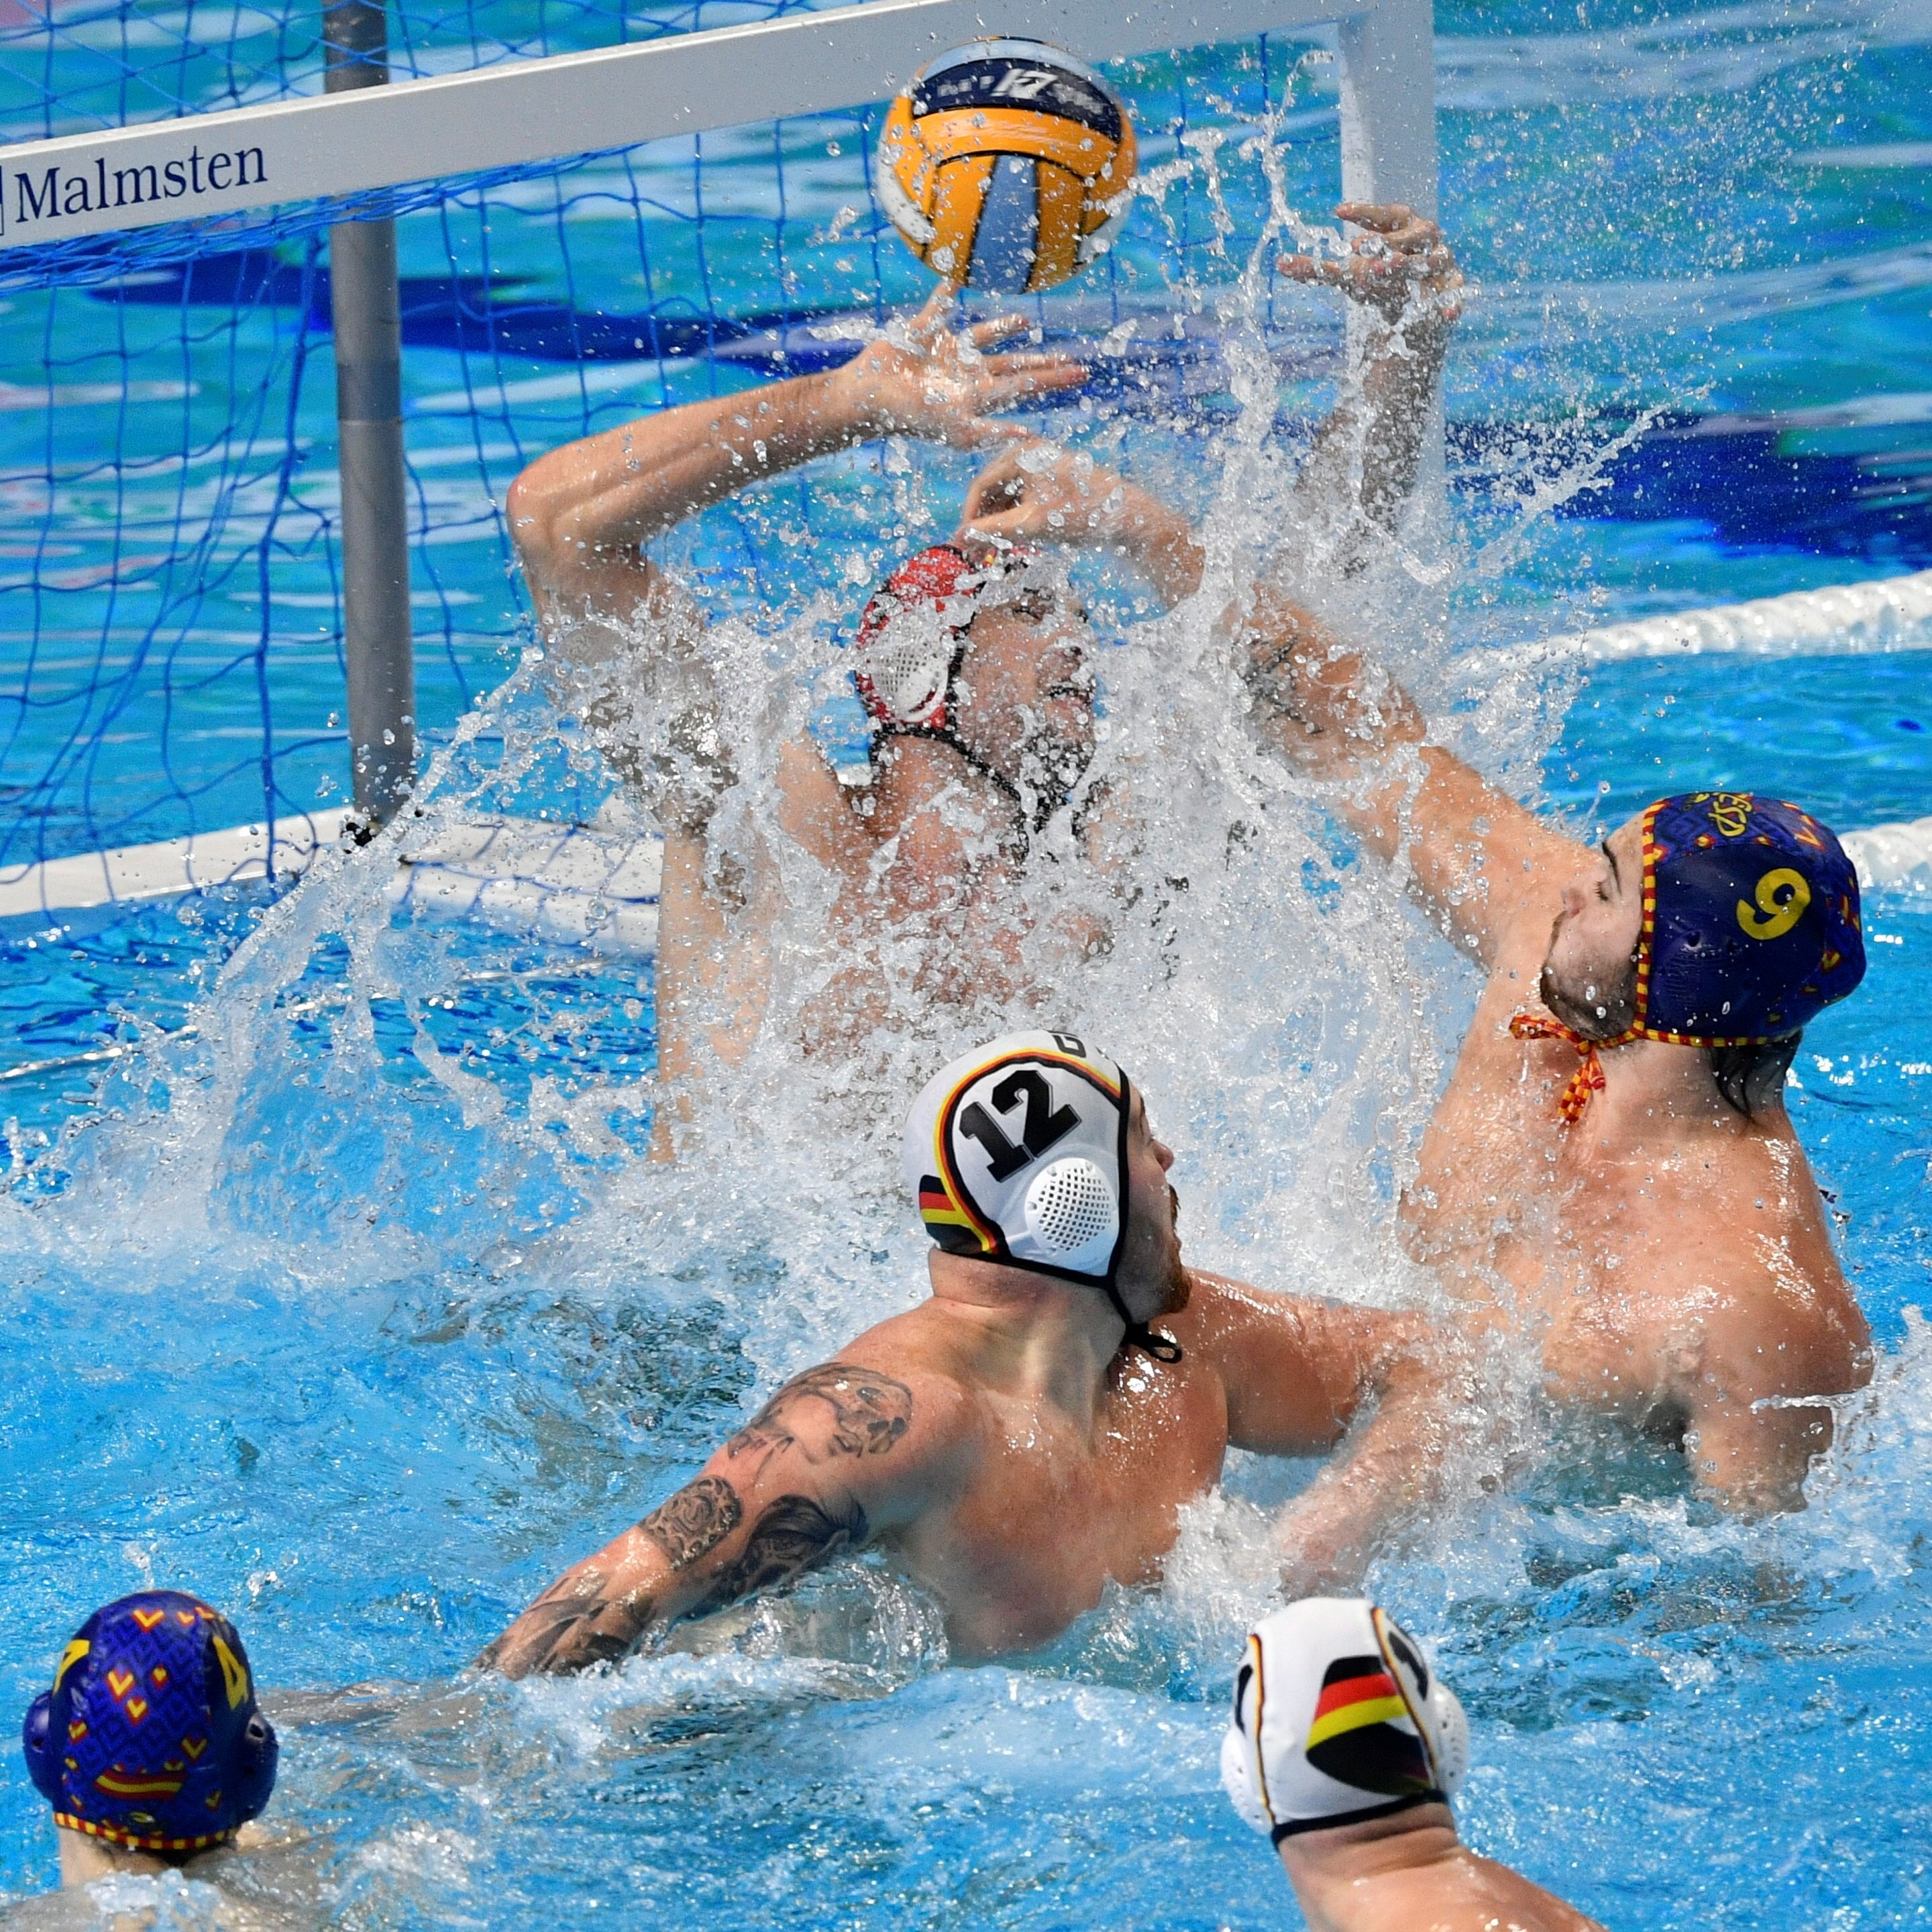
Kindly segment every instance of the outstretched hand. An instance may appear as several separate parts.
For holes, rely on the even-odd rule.
[[[1000,449],[980,472],[970,486],[955,539],[965,547],[1055,542],[1078,546],[1112,542],[1120,531],[1127,507],[1129,488],[1118,476],[1092,460],[1043,440],[1028,440]]]
[[[986,352],[1031,326],[1024,316],[1007,314],[956,331],[951,326],[958,290],[944,284],[907,326],[870,344],[831,379],[846,408],[874,434],[902,434],[970,449],[1024,436],[1028,431],[990,419],[994,414],[1035,398],[1078,386],[1087,380],[1087,368],[1064,356],[1048,352]]]
[[[1088,457],[1040,440],[1026,439],[999,451],[974,479],[953,541],[970,554],[1006,545],[1054,544],[1118,552],[1130,559],[1168,608],[1191,596],[1199,586],[1205,558],[1185,519],[1167,504]]]
[[[1376,308],[1390,323],[1399,322],[1412,306],[1445,326],[1459,317],[1462,277],[1437,222],[1418,216],[1406,205],[1348,202],[1334,209],[1336,218],[1364,232],[1351,238],[1348,254],[1341,260],[1303,254],[1282,257],[1276,265],[1281,273],[1303,284],[1337,288],[1349,298]]]

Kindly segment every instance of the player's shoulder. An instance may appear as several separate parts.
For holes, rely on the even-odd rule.
[[[955,1432],[970,1416],[974,1388],[966,1364],[931,1318],[929,1303],[880,1322],[842,1348],[833,1358],[794,1379],[795,1382],[904,1420],[899,1434],[929,1437]]]
[[[1754,1276],[1742,1274],[1704,1314],[1696,1358],[1702,1378],[1712,1386],[1769,1396],[1819,1396],[1847,1394],[1870,1381],[1874,1362],[1869,1328],[1850,1289],[1834,1269],[1800,1277],[1761,1268]]]
[[[1234,1278],[1190,1267],[1185,1271],[1190,1289],[1186,1308],[1172,1316],[1161,1318],[1161,1325],[1204,1328],[1225,1321],[1264,1317],[1270,1305],[1289,1299]]]
[[[888,1322],[855,1340],[829,1359],[797,1372],[779,1385],[719,1451],[722,1467],[758,1471],[766,1481],[833,1480],[864,1501],[868,1510],[890,1510],[892,1498],[928,1497],[953,1482],[974,1438],[956,1378],[932,1364],[920,1349],[904,1346]]]
[[[1306,1344],[1312,1324],[1318,1324],[1322,1312],[1331,1305],[1325,1298],[1264,1288],[1234,1278],[1189,1268],[1190,1295],[1185,1309],[1156,1319],[1154,1326],[1168,1330],[1183,1347],[1211,1355],[1224,1350],[1238,1351],[1263,1333],[1281,1342]]]
[[[1696,1245],[1684,1258],[1697,1278],[1687,1300],[1702,1304],[1701,1326],[1709,1360],[1761,1364],[1768,1383],[1843,1390],[1863,1381],[1869,1355],[1869,1328],[1832,1246],[1809,1171],[1777,1161],[1759,1172],[1748,1160],[1734,1166],[1706,1198],[1704,1208],[1715,1225],[1718,1239]],[[1795,1199],[1791,1191],[1801,1187],[1814,1192],[1811,1201]]]

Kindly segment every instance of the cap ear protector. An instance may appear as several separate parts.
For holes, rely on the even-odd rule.
[[[1126,1324],[1129,1341],[1162,1360],[1178,1360],[1178,1346],[1135,1321],[1120,1297],[1115,1278],[1126,1238],[1131,1084],[1118,1066],[1072,1034],[1040,1031],[1010,1034],[955,1060],[926,1084],[908,1115],[902,1170],[931,1238],[948,1252],[1016,1267],[1100,1287]]]
[[[915,554],[898,565],[866,604],[859,627],[854,682],[862,706],[875,724],[902,731],[949,730],[956,724],[954,685],[962,661],[968,628],[977,610],[985,576],[956,545],[942,543]]]
[[[1372,1820],[1451,1798],[1467,1772],[1467,1720],[1455,1694],[1434,1675],[1420,1647],[1378,1607],[1362,1599],[1308,1598],[1275,1612],[1252,1630],[1235,1684],[1233,1715],[1221,1748],[1222,1784],[1241,1816],[1276,1843],[1301,1832]]]
[[[191,1855],[226,1840],[267,1806],[279,1759],[275,1731],[258,1707],[245,1650],[232,1624],[207,1605],[177,1592],[150,1591],[121,1599],[98,1610],[64,1648],[52,1689],[35,1700],[22,1723],[22,1748],[34,1785],[54,1807],[56,1824],[138,1850]]]
[[[1006,602],[1043,560],[1022,546],[1010,546],[974,560],[955,544],[944,542],[914,554],[897,565],[864,607],[856,640],[854,682],[862,705],[876,727],[908,734],[952,733],[957,727],[957,685],[970,625],[981,610]]]

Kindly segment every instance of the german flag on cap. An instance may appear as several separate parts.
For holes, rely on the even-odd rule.
[[[937,1176],[922,1176],[918,1192],[918,1208],[928,1233],[937,1246],[948,1252],[979,1256],[990,1251],[990,1246],[970,1217],[960,1208]]]
[[[1309,1763],[1324,1774],[1360,1790],[1397,1798],[1427,1792],[1434,1785],[1421,1741],[1413,1726],[1407,1702],[1379,1654],[1339,1658],[1328,1666],[1304,1750]]]

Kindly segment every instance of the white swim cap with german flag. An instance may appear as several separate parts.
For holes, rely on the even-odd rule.
[[[956,1060],[928,1082],[909,1112],[902,1170],[928,1233],[942,1250],[966,1256],[1012,1264],[1110,1288],[1125,1232],[1130,1082],[1114,1063],[1070,1032],[1035,1031],[1009,1034]]]
[[[1222,1784],[1242,1817],[1277,1844],[1289,1835],[1388,1816],[1425,1803],[1447,1802],[1462,1781],[1468,1766],[1467,1720],[1456,1695],[1433,1674],[1423,1649],[1381,1610],[1365,1600],[1308,1598],[1274,1612],[1252,1629],[1235,1683],[1233,1715],[1222,1746]]]

